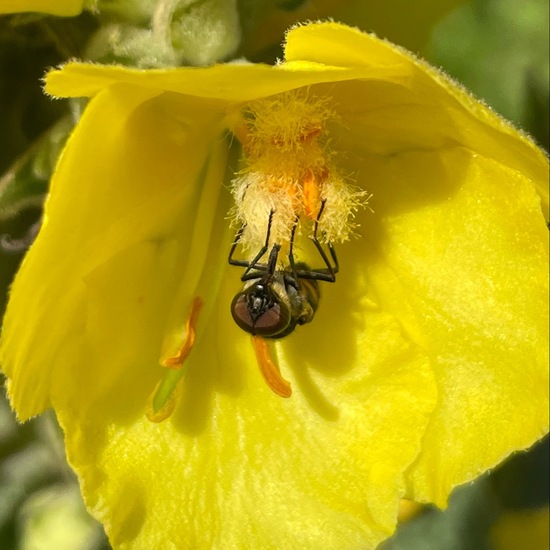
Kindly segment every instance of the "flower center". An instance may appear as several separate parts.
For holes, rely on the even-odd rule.
[[[241,244],[255,253],[264,243],[267,219],[273,211],[270,232],[271,243],[288,244],[296,231],[311,235],[317,221],[319,239],[325,243],[343,242],[349,238],[355,226],[353,222],[354,212],[369,201],[367,194],[347,181],[335,161],[336,154],[329,146],[329,127],[338,123],[338,117],[331,105],[332,98],[315,96],[310,91],[297,90],[254,101],[246,106],[233,130],[243,146],[244,167],[232,182],[232,193],[236,202],[232,212],[236,226],[244,228],[240,237]],[[319,215],[322,203],[325,209],[321,219]]]

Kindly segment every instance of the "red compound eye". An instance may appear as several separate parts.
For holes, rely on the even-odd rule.
[[[236,295],[231,304],[231,310],[233,318],[238,326],[245,331],[253,335],[275,338],[286,332],[292,319],[288,306],[276,298],[270,287],[259,281]]]

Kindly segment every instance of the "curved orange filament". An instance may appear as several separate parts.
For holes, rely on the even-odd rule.
[[[196,327],[199,314],[204,302],[200,297],[195,297],[191,307],[191,311],[186,323],[186,332],[183,342],[175,356],[168,357],[162,360],[161,364],[166,367],[179,370],[190,353],[195,341]]]
[[[277,365],[272,359],[269,352],[269,347],[267,342],[264,338],[257,336],[252,336],[252,342],[256,355],[261,374],[270,389],[277,395],[281,397],[287,398],[292,395],[292,389],[290,383],[283,378]]]

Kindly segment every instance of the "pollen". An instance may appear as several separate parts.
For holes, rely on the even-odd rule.
[[[312,236],[314,224],[318,223],[320,242],[342,242],[349,239],[356,225],[354,221],[356,211],[368,203],[367,193],[353,185],[334,162],[337,155],[330,147],[330,127],[338,124],[339,118],[332,105],[332,98],[315,96],[308,90],[297,90],[251,102],[242,110],[240,118],[233,131],[243,145],[243,167],[233,180],[231,189],[236,203],[231,213],[235,227],[243,227],[240,243],[246,248],[256,250],[265,244],[268,219],[273,211],[270,229],[271,242],[283,245],[289,242],[298,223],[299,233]]]

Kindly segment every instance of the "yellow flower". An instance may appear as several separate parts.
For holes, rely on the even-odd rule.
[[[104,523],[113,546],[143,548],[373,548],[394,531],[400,498],[444,504],[451,489],[493,466],[514,450],[526,448],[548,431],[547,238],[547,160],[534,144],[437,71],[393,45],[336,23],[297,27],[287,34],[286,61],[277,67],[241,64],[149,71],[71,63],[47,76],[47,90],[53,95],[93,97],[60,160],[52,184],[44,225],[14,281],[2,335],[1,356],[13,407],[22,421],[53,406],[64,429],[69,460],[79,476],[88,507]],[[225,167],[235,160],[237,138],[261,100],[280,97],[283,107],[290,91],[325,102],[335,117],[320,116],[326,141],[312,125],[289,151],[291,160],[302,143],[310,149],[320,183],[335,170],[350,185],[372,192],[371,211],[360,206],[354,211],[357,237],[336,246],[341,265],[335,284],[320,281],[321,301],[313,321],[275,344],[281,375],[290,380],[295,393],[288,399],[279,398],[262,382],[249,336],[231,320],[230,303],[242,286],[239,269],[226,263],[234,234],[226,218],[234,203],[228,188],[236,174]],[[169,382],[154,408],[176,407],[152,423],[146,415],[149,397],[171,363],[189,356]],[[273,164],[246,141],[239,175]],[[314,203],[309,195],[298,203],[303,207]]]
[[[2,0],[0,3],[0,13],[36,12],[41,12],[61,16],[72,16],[80,14],[84,4],[84,0]]]

